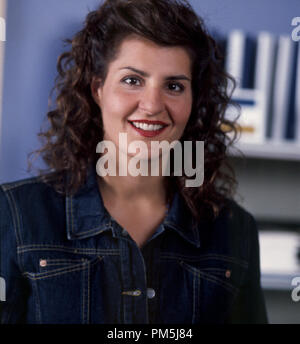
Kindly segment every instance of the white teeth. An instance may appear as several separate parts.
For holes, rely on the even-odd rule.
[[[146,131],[154,131],[162,129],[164,127],[161,125],[156,125],[143,123],[137,122],[132,122],[133,125],[138,128]]]

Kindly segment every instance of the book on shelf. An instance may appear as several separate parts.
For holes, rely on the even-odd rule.
[[[281,35],[278,40],[278,44],[276,58],[276,63],[274,83],[273,102],[272,107],[271,128],[269,136],[271,140],[281,142],[287,139],[294,139],[295,118],[294,114],[296,71],[296,45],[288,35]]]
[[[226,71],[235,78],[237,82],[237,87],[234,91],[232,99],[241,106],[241,113],[238,122],[241,133],[240,143],[263,143],[266,137],[268,116],[270,109],[270,103],[273,80],[272,81],[273,74],[275,50],[275,39],[273,35],[267,32],[260,32],[257,37],[253,38],[249,36],[241,30],[235,30],[229,34],[227,47],[226,62]],[[236,111],[233,107],[229,107],[226,113],[227,118],[232,119],[236,118]]]
[[[273,89],[275,72],[276,60],[276,56],[277,42],[275,36],[268,32],[263,31],[258,34],[257,41],[258,39],[258,44],[255,75],[255,89],[260,90],[263,95],[262,97],[261,110],[263,114],[261,120],[262,125],[261,132],[261,141],[265,141],[265,140],[268,135],[268,131],[270,131],[271,125],[273,97]]]
[[[297,103],[296,97],[297,93],[297,74],[299,54],[299,49],[298,51],[299,44],[293,42],[292,61],[292,69],[291,86],[290,93],[288,101],[288,108],[285,125],[284,139],[300,143],[297,139],[297,106],[296,101]]]
[[[300,44],[298,41],[297,46],[297,59],[296,76],[295,95],[295,138],[296,142],[300,145]]]
[[[242,87],[241,86],[243,71],[243,66],[245,47],[245,35],[243,31],[239,30],[234,30],[229,33],[227,44],[226,55],[226,68],[227,72],[235,78],[238,88]]]
[[[228,73],[232,75],[235,79],[237,84],[237,88],[248,89],[254,89],[254,72],[256,63],[255,59],[256,53],[256,39],[246,34],[240,30],[233,30],[229,35],[226,50],[226,69]]]
[[[232,95],[232,100],[240,105],[240,116],[237,122],[239,131],[241,131],[239,143],[273,144],[292,143],[300,146],[300,43],[293,41],[289,35],[276,36],[266,31],[259,32],[255,38],[251,37],[242,30],[234,30],[227,36],[225,70],[236,79],[236,88]],[[227,119],[235,120],[238,114],[235,107],[229,106],[226,112]],[[231,84],[228,91],[232,91]]]

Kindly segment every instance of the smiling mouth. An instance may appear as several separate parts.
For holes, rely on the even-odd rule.
[[[159,121],[139,120],[136,120],[132,121],[128,121],[132,127],[136,131],[141,135],[141,136],[150,138],[153,137],[157,136],[163,132],[169,125],[163,122]]]
[[[163,129],[168,126],[168,125],[160,121],[154,121],[142,120],[138,120],[136,121],[128,121],[133,127],[144,131],[154,132],[156,131],[160,131]]]

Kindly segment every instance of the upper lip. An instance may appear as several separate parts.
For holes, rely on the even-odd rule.
[[[148,124],[151,125],[149,124],[156,125],[160,125],[167,126],[168,124],[164,122],[156,120],[152,121],[153,120],[129,120],[129,122],[135,122]]]

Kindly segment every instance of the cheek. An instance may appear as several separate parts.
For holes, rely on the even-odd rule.
[[[128,114],[133,106],[134,102],[134,96],[128,94],[117,89],[110,93],[108,97],[106,97],[106,101],[103,108],[105,111],[110,120],[116,120],[121,119],[128,115]]]
[[[190,103],[183,102],[182,104],[178,105],[175,109],[175,113],[174,118],[177,125],[181,127],[184,127],[187,123],[189,119],[191,112],[191,107]]]

